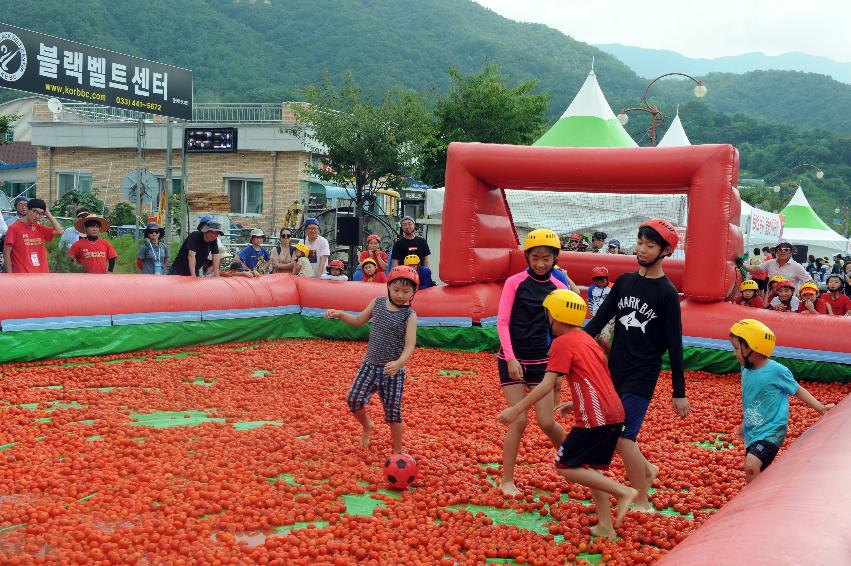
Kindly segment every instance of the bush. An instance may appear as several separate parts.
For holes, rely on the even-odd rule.
[[[119,226],[131,224],[135,224],[136,222],[135,207],[128,203],[122,202],[117,204],[111,214],[106,218],[112,226]]]
[[[105,203],[97,198],[97,194],[93,192],[80,192],[75,189],[64,194],[51,208],[51,213],[55,216],[65,216],[65,212],[67,207],[75,197],[78,200],[79,208],[104,216],[109,212]]]
[[[61,237],[57,236],[46,245],[49,269],[51,273],[83,273],[84,270],[82,266],[74,262],[67,254],[67,250],[59,249],[58,244]]]

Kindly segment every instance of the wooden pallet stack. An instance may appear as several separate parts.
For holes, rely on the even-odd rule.
[[[205,212],[230,213],[230,200],[227,195],[207,194],[191,194],[187,196],[187,200],[190,211],[199,212]]]

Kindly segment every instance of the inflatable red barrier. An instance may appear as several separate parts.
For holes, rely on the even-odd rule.
[[[592,283],[591,271],[594,267],[601,266],[607,267],[609,271],[610,282],[614,282],[617,277],[624,273],[637,271],[638,267],[635,256],[627,255],[598,254],[571,252],[561,252],[559,256],[559,265],[564,268],[576,284],[588,286]],[[683,259],[669,259],[664,260],[664,272],[678,290],[683,291],[683,276],[685,264]],[[523,269],[527,268],[524,260]]]
[[[846,503],[851,500],[851,483],[847,482],[851,465],[851,399],[846,398],[796,440],[780,457],[755,480],[659,562],[660,566],[774,566],[782,564],[838,565],[851,563],[851,508]]]

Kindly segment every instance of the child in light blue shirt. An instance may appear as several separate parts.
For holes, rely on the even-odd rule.
[[[793,395],[823,415],[834,403],[823,404],[817,400],[802,386],[797,383],[789,369],[775,361],[769,359],[775,344],[775,335],[765,324],[753,319],[745,319],[734,324],[730,331],[730,340],[737,358],[743,367],[741,372],[743,421],[737,429],[737,435],[744,439],[746,450],[744,469],[748,483],[754,480],[775,458],[786,437],[789,417],[789,405],[788,396]]]

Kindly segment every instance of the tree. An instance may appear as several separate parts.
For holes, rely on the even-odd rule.
[[[8,134],[12,132],[14,123],[22,116],[15,114],[10,115],[0,115],[0,144],[10,143],[7,139]]]
[[[449,73],[452,82],[448,95],[437,100],[435,111],[435,130],[424,144],[424,150],[420,157],[420,179],[431,185],[440,185],[444,184],[447,150],[450,142],[457,141],[529,145],[542,133],[547,124],[544,116],[549,104],[549,96],[545,94],[533,94],[538,84],[533,80],[520,82],[514,86],[508,86],[497,65],[487,64],[479,74],[464,76],[456,68],[450,68]]]
[[[326,73],[321,84],[308,87],[304,92],[306,103],[293,107],[298,124],[290,130],[313,153],[320,156],[319,162],[309,166],[310,173],[323,180],[355,189],[354,215],[358,220],[362,217],[365,202],[379,189],[395,189],[405,186],[428,124],[428,114],[420,96],[410,91],[387,92],[381,102],[376,104],[355,85],[350,72],[341,88],[333,87]],[[355,264],[357,250],[352,246],[349,251],[350,266]]]

